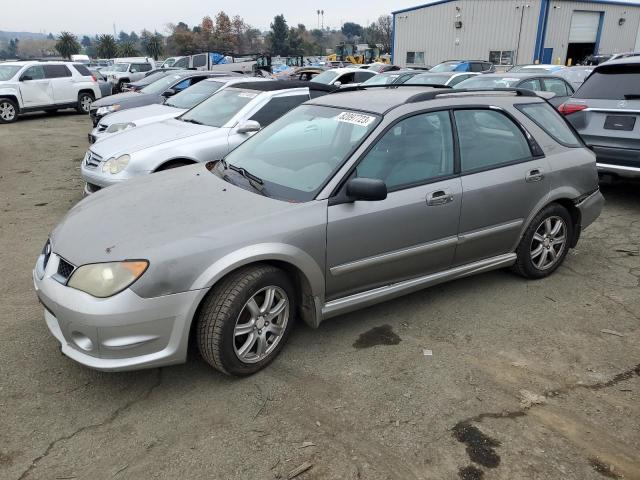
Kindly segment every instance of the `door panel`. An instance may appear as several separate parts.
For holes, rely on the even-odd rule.
[[[327,248],[327,299],[337,298],[398,281],[447,269],[452,263],[457,241],[458,222],[461,205],[461,179],[455,178],[390,193],[386,200],[373,202],[357,201],[328,207]],[[447,202],[429,206],[426,200],[437,192],[443,192],[451,198]]]
[[[62,104],[74,102],[77,100],[77,93],[75,89],[72,74],[66,65],[44,65],[45,76],[50,80],[53,94],[53,101],[57,104]]]
[[[50,80],[45,78],[43,67],[39,65],[28,68],[21,77],[28,76],[32,77],[32,80],[20,80],[20,90],[24,107],[28,108],[32,107],[47,106],[53,104],[53,95]]]

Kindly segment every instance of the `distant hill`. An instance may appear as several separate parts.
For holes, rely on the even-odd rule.
[[[30,39],[34,39],[39,40],[46,39],[47,35],[46,34],[31,32],[19,32],[1,31],[0,29],[0,41],[8,41],[12,39],[18,38],[19,40]]]

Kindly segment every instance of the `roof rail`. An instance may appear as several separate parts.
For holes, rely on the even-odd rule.
[[[422,87],[431,88],[446,89],[450,90],[453,88],[450,86],[438,84],[415,84],[403,83],[401,84],[393,84],[371,85],[363,85],[363,84],[351,86],[348,85],[344,87],[337,89],[334,93],[348,92],[351,91],[366,90],[372,88],[384,88],[395,89],[401,87]]]
[[[436,90],[417,94],[409,98],[406,103],[415,103],[434,99],[442,95],[452,95],[472,93],[485,94],[491,94],[496,92],[503,93],[509,93],[517,95],[515,96],[535,97],[539,97],[534,91],[516,88],[502,88],[484,89],[480,88],[476,89],[468,88],[470,89],[455,89],[448,91],[438,91]]]

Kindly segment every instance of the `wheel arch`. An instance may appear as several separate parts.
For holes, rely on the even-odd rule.
[[[16,105],[18,109],[18,113],[20,113],[21,109],[20,102],[17,96],[14,92],[4,93],[0,90],[0,99],[7,99],[13,101]]]
[[[93,89],[89,88],[83,88],[79,90],[77,96],[79,97],[82,93],[86,93],[92,95],[94,98],[95,100],[95,92]]]
[[[153,173],[163,170],[172,164],[179,163],[184,163],[195,164],[199,162],[195,159],[184,157],[177,157],[166,160],[157,166],[153,169]]]

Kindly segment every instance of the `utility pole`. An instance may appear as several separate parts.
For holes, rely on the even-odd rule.
[[[324,30],[324,10],[321,10],[320,13],[321,13],[322,23],[322,30]]]
[[[317,13],[317,27],[320,28],[320,11],[318,8]]]

